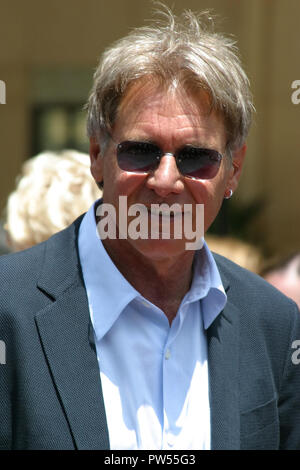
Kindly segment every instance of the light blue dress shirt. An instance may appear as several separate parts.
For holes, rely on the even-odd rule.
[[[80,227],[78,244],[80,258],[94,332],[108,427],[111,449],[184,449],[210,449],[210,417],[206,330],[225,306],[227,298],[213,257],[205,243],[202,249],[195,253],[194,272],[191,288],[184,297],[175,318],[170,326],[167,318],[161,310],[146,299],[123,277],[108,255],[97,233],[93,205],[83,219]]]

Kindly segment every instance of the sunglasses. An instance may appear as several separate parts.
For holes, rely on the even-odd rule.
[[[117,144],[117,159],[120,169],[128,172],[141,173],[148,173],[154,171],[159,165],[161,158],[165,155],[172,155],[175,157],[177,166],[179,171],[183,176],[194,179],[213,179],[217,174],[223,157],[217,150],[202,148],[190,145],[185,145],[176,150],[174,154],[166,153],[161,150],[156,144],[148,142],[136,141],[125,141]]]

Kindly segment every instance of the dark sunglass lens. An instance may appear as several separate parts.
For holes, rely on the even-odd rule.
[[[117,147],[117,158],[119,167],[123,170],[130,172],[147,172],[153,170],[157,167],[160,157],[160,152],[159,148],[155,145],[147,142],[141,142],[127,141],[120,143]]]
[[[217,174],[219,169],[222,157],[217,151],[210,149],[205,149],[194,147],[185,146],[179,153],[178,158],[178,167],[180,171],[183,175],[198,179],[210,179],[214,178]]]

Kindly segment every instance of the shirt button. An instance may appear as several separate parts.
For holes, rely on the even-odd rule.
[[[169,448],[172,448],[174,445],[175,441],[175,437],[173,435],[169,435],[167,438],[167,443]]]
[[[169,349],[167,349],[165,355],[165,359],[167,360],[171,357],[171,353]]]

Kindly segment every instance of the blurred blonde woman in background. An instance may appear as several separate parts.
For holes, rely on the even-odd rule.
[[[55,233],[70,225],[78,216],[87,211],[93,202],[100,197],[99,190],[91,175],[88,155],[72,150],[67,150],[60,152],[55,152],[46,151],[26,161],[22,167],[15,190],[8,198],[6,209],[6,220],[5,227],[10,248],[15,251],[23,250],[47,239]]]
[[[260,267],[262,263],[263,258],[260,249],[252,244],[231,236],[219,236],[208,234],[205,239],[211,251],[212,251],[230,259],[230,260],[251,271],[259,274]]]

